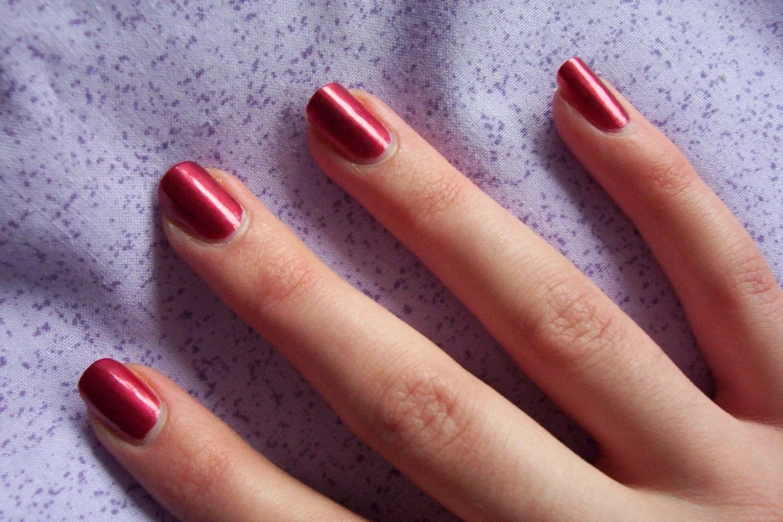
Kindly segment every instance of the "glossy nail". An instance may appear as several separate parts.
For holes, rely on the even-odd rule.
[[[366,164],[380,161],[391,146],[392,139],[390,133],[347,89],[336,83],[330,83],[316,91],[307,104],[306,113],[310,125],[347,159],[352,162]]]
[[[565,62],[560,68],[557,75],[557,79],[562,97],[594,126],[603,131],[608,132],[620,130],[629,122],[629,115],[614,96],[606,88],[600,80],[580,58],[574,57]]]
[[[144,439],[157,422],[161,411],[160,402],[148,386],[122,364],[112,359],[102,359],[93,363],[82,375],[78,384],[80,394],[91,412],[109,426],[118,432],[133,440],[140,441]]]
[[[158,193],[159,200],[164,214],[192,234],[208,241],[219,241],[227,238],[241,226],[243,209],[222,186],[202,167],[195,162],[187,161],[171,167],[160,181]]]

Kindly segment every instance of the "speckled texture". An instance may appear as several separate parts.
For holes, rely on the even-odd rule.
[[[284,359],[221,304],[165,243],[154,201],[156,182],[168,166],[188,158],[235,172],[338,273],[416,327],[585,456],[592,452],[588,438],[550,404],[447,291],[357,204],[319,172],[306,150],[304,107],[311,92],[331,80],[377,93],[484,189],[570,257],[637,320],[702,388],[710,381],[670,287],[629,222],[565,150],[552,126],[550,104],[558,64],[578,53],[676,141],[759,242],[779,279],[783,273],[783,184],[779,161],[783,119],[783,3],[771,1],[713,2],[525,2],[514,1],[278,2],[47,2],[23,0],[0,5],[0,445],[0,520],[166,520],[171,517],[96,443],[75,388],[79,373],[103,356],[145,363],[166,372],[286,471],[368,517],[383,520],[448,520],[452,517],[355,438]]]

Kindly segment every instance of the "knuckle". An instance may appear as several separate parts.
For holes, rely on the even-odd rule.
[[[744,298],[749,297],[757,298],[763,304],[772,304],[779,301],[781,297],[781,292],[776,280],[769,268],[762,254],[750,239],[744,238],[732,247],[731,261],[726,280],[729,292],[733,295],[739,295]]]
[[[530,328],[532,335],[540,349],[539,357],[555,367],[562,368],[578,367],[582,369],[594,363],[603,355],[607,355],[606,348],[610,346],[620,346],[623,331],[619,326],[614,313],[587,283],[573,275],[556,274],[542,284],[538,302],[543,303],[537,316],[533,318]]]
[[[421,172],[424,166],[417,172],[411,173],[409,187],[410,192],[407,201],[407,215],[411,222],[421,226],[431,222],[444,211],[453,207],[464,201],[466,184],[464,178],[452,172],[433,171]]]
[[[165,497],[182,512],[186,514],[185,518],[189,520],[202,519],[201,514],[210,511],[209,503],[216,501],[215,497],[221,484],[228,480],[233,468],[233,461],[227,447],[218,440],[212,437],[207,437],[195,446],[186,450],[187,454],[181,456],[177,461],[178,474],[170,480],[166,481],[164,487],[168,488]]]
[[[376,428],[382,442],[400,452],[426,453],[439,450],[451,444],[462,436],[468,425],[461,396],[456,387],[439,376],[433,371],[406,367],[383,391],[376,407],[373,424]]]
[[[646,169],[644,177],[646,184],[646,192],[654,198],[663,198],[667,199],[674,198],[686,192],[693,184],[697,178],[688,160],[678,152],[670,155],[660,157],[650,162]]]
[[[255,248],[256,255],[252,261],[257,278],[252,287],[251,294],[254,307],[260,309],[289,301],[292,296],[296,294],[306,293],[314,287],[319,275],[318,262],[307,254],[300,252],[293,246],[283,243],[272,245],[265,245]]]

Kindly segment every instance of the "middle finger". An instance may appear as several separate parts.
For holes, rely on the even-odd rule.
[[[631,319],[565,258],[456,170],[383,103],[368,95],[357,93],[359,100],[337,84],[330,84],[319,90],[311,100],[307,110],[313,154],[326,173],[360,201],[382,223],[432,269],[501,342],[529,376],[597,439],[605,453],[651,475],[679,473],[697,468],[698,449],[718,431],[713,429],[725,416]],[[673,440],[683,449],[673,452]]]

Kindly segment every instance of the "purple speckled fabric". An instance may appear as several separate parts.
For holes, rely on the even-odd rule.
[[[550,106],[558,64],[577,53],[614,84],[684,149],[700,172],[757,239],[779,279],[783,274],[783,164],[779,163],[783,127],[783,3],[766,0],[737,2],[489,1],[157,2],[8,1],[0,9],[0,520],[167,520],[171,518],[95,441],[76,390],[77,377],[94,360],[105,357],[148,364],[169,375],[286,471],[363,515],[380,520],[451,520],[446,512],[353,436],[288,362],[225,307],[168,246],[160,231],[155,185],[167,167],[186,158],[235,172],[339,274],[413,325],[585,457],[594,451],[588,438],[538,391],[454,297],[412,256],[314,166],[305,145],[303,106],[316,87],[333,80],[378,94],[479,185],[567,255],[648,331],[687,374],[706,390],[710,380],[672,290],[632,226],[566,150],[552,127]]]

